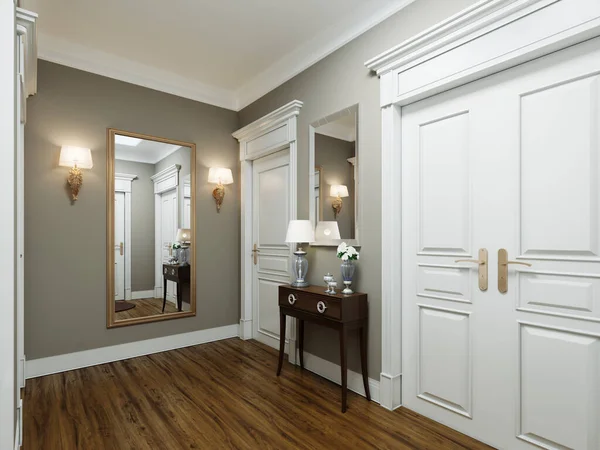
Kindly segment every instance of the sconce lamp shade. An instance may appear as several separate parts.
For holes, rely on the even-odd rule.
[[[330,196],[333,197],[349,197],[349,194],[347,186],[343,185],[331,185],[330,190]]]
[[[231,184],[234,182],[231,169],[227,168],[214,168],[210,167],[208,177],[208,182],[211,183],[220,184],[224,185]]]
[[[325,240],[337,240],[341,239],[338,223],[337,221],[318,221],[315,233],[315,237],[317,242]]]
[[[177,233],[176,240],[176,241],[181,242],[190,242],[191,240],[191,230],[189,229],[185,229],[179,228]]]
[[[288,227],[285,242],[288,243],[307,243],[314,242],[315,238],[315,234],[310,220],[290,220]]]
[[[76,166],[81,169],[91,169],[93,166],[93,162],[91,153],[91,149],[69,146],[63,146],[61,149],[59,161],[59,166],[73,167]]]

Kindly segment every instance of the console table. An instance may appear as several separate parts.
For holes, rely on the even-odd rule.
[[[335,294],[325,294],[325,286],[310,286],[306,288],[297,288],[282,284],[279,288],[280,327],[280,345],[277,377],[281,372],[285,348],[286,316],[295,317],[299,322],[299,335],[298,339],[300,366],[304,368],[303,358],[304,336],[304,322],[306,321],[338,330],[340,341],[340,354],[342,401],[342,412],[345,413],[347,408],[347,336],[349,331],[358,329],[359,333],[361,365],[362,374],[366,398],[370,400],[370,395],[367,368],[367,343],[368,309],[367,294],[355,293],[351,295]]]
[[[178,311],[182,311],[182,284],[190,284],[190,265],[167,264],[163,264],[163,276],[164,280],[163,293],[163,301],[162,312],[164,313],[166,304],[167,288],[167,281],[172,281],[177,283],[177,305]]]

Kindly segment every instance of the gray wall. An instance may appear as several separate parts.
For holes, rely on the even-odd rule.
[[[343,204],[342,209],[337,218],[341,239],[355,239],[354,218],[355,211],[354,204],[354,167],[346,160],[355,156],[355,143],[316,133],[315,138],[315,164],[322,167],[323,195],[324,202],[323,207],[323,216],[321,220],[334,221],[334,212],[331,205],[334,198],[330,196],[330,188],[332,184],[347,185],[349,197],[342,198]]]
[[[369,357],[369,376],[378,380],[381,369],[381,212],[381,124],[379,102],[379,80],[364,67],[365,61],[394,46],[472,4],[476,0],[419,0],[362,35],[242,110],[240,114],[241,126],[246,125],[292,100],[297,99],[305,102],[298,119],[298,190],[298,219],[308,219],[308,126],[319,119],[355,104],[359,103],[358,140],[360,189],[359,196],[363,219],[360,239],[362,246],[356,277],[356,289],[368,293],[370,302]],[[336,334],[327,329],[306,326],[306,350],[331,361],[338,362],[338,340]],[[309,282],[322,285],[322,275],[329,271],[341,278],[339,265],[334,248],[310,248],[309,253]],[[349,362],[351,369],[359,371],[357,343],[354,339],[349,354]]]
[[[234,112],[40,60],[38,70],[38,93],[29,99],[25,143],[25,281],[25,349],[28,359],[38,358],[239,323],[239,234],[240,202],[237,176],[234,185],[227,186],[227,196],[220,213],[216,214],[211,185],[206,182],[209,166],[230,167],[235,175],[239,173],[238,146],[230,134],[239,128],[238,115]],[[197,315],[194,317],[106,330],[106,127],[120,129],[197,143],[196,173],[198,182],[196,191],[197,249]],[[91,148],[95,167],[84,171],[84,183],[77,202],[72,206],[66,184],[67,168],[57,166],[61,145],[75,145]]]
[[[131,218],[132,222],[131,229],[131,288],[132,292],[154,289],[155,267],[155,212],[154,185],[151,178],[156,172],[154,164],[120,160],[115,160],[115,173],[137,174],[137,178],[132,182],[131,205]]]

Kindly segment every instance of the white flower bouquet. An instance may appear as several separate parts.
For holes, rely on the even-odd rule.
[[[337,247],[337,257],[343,261],[350,261],[359,259],[359,252],[352,246],[348,246],[344,241]]]

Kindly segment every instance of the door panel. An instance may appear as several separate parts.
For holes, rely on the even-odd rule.
[[[125,248],[125,194],[121,192],[115,192],[115,236],[114,240],[115,244],[115,300],[125,300],[125,256],[124,258]]]
[[[175,240],[177,232],[178,209],[177,194],[176,190],[161,193],[161,223],[161,233],[162,263],[167,263],[173,254],[172,246]],[[176,303],[176,283],[168,280],[167,285],[167,299]]]
[[[290,216],[289,195],[289,151],[285,150],[253,162],[253,237],[257,252],[253,276],[253,337],[258,340],[275,348],[279,347],[279,326],[278,285],[289,283],[290,275],[290,249],[285,239]]]
[[[600,38],[576,46],[414,104],[402,109],[403,257],[403,405],[497,447],[514,450],[533,448],[531,444],[550,449],[600,449],[600,147]],[[457,263],[455,259],[476,259],[480,247],[489,249],[488,290],[479,290],[476,264]],[[510,261],[529,263],[533,266],[508,265],[507,293],[498,290],[498,249],[506,249]]]

